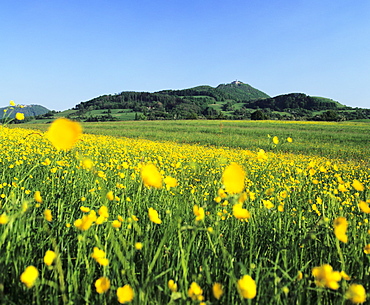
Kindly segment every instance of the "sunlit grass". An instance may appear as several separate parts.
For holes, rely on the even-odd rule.
[[[241,122],[216,122],[203,128],[200,122],[196,129],[201,133],[228,143],[228,128],[240,129],[251,149],[226,148],[211,142],[218,147],[169,142],[158,142],[137,138],[121,138],[110,136],[86,135],[69,151],[57,151],[43,133],[25,129],[0,127],[1,154],[0,209],[0,304],[115,304],[126,301],[136,304],[247,304],[342,304],[362,290],[355,283],[369,291],[369,226],[368,215],[370,170],[361,159],[358,147],[341,146],[343,150],[356,156],[355,160],[334,158],[343,156],[337,150],[322,157],[307,144],[309,131],[304,123],[298,125],[257,122],[252,130]],[[328,153],[340,137],[334,136],[332,145],[325,144],[330,135],[331,125],[319,125],[314,129],[316,146]],[[21,277],[28,266],[34,266],[39,273],[36,280],[31,272]],[[347,134],[353,134],[358,125],[342,125]],[[122,124],[114,135],[126,135],[126,125]],[[186,125],[171,123],[173,128],[193,128]],[[85,124],[85,133],[99,126]],[[338,217],[345,218],[347,226],[343,226]],[[56,254],[49,266],[51,251]],[[166,129],[159,131],[163,141]],[[108,134],[113,124],[103,131]],[[190,129],[189,137],[197,138]],[[347,135],[347,141],[357,142]]]

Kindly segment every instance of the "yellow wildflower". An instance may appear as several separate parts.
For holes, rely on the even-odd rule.
[[[238,218],[239,219],[248,219],[250,218],[250,214],[248,210],[243,208],[242,207],[243,204],[242,203],[238,203],[233,205],[233,213],[234,217]]]
[[[152,223],[160,224],[162,223],[161,219],[159,217],[158,213],[155,209],[151,208],[149,208],[148,213],[150,221],[154,222]]]
[[[177,283],[173,282],[175,281],[171,279],[168,281],[168,287],[172,292],[176,292],[178,288],[178,287]]]
[[[52,214],[50,209],[46,209],[44,212],[44,216],[47,221],[51,222],[52,220]]]
[[[204,298],[202,294],[203,294],[203,290],[201,288],[196,282],[192,282],[188,290],[188,296],[193,300],[202,301]]]
[[[195,221],[200,221],[204,219],[205,215],[205,212],[203,208],[202,207],[198,207],[198,205],[194,205],[193,208],[193,212],[196,217]]]
[[[75,122],[65,118],[58,118],[51,124],[46,134],[47,139],[51,142],[54,147],[59,150],[70,150],[76,143],[80,138],[82,133],[82,129],[81,125],[77,122]]]
[[[272,140],[275,145],[277,145],[279,142],[279,140],[277,136],[274,136]]]
[[[337,238],[344,243],[347,243],[348,239],[348,237],[346,234],[347,229],[348,227],[348,223],[345,217],[337,217],[334,221],[334,225],[333,223],[334,228],[334,232]]]
[[[40,191],[36,191],[34,194],[34,198],[36,202],[41,203],[43,202],[41,201],[43,201],[41,196]]]
[[[238,194],[242,192],[244,188],[245,184],[245,177],[246,175],[244,170],[241,166],[236,163],[232,163],[226,167],[223,173],[222,178],[223,185],[225,186],[226,191],[230,194]]]
[[[106,218],[110,217],[109,216],[108,209],[107,207],[103,205],[103,206],[100,207],[98,211],[98,214],[103,217]]]
[[[25,284],[27,288],[32,288],[34,285],[39,275],[39,273],[37,269],[33,266],[31,265],[30,267],[29,265],[21,275],[20,278],[21,282]]]
[[[366,300],[366,291],[364,287],[360,284],[351,284],[348,289],[345,295],[345,297],[351,301],[352,303],[357,304],[364,303]]]
[[[366,254],[370,254],[370,244],[367,244],[364,248],[364,253]]]
[[[95,284],[96,290],[99,294],[101,294],[109,290],[110,286],[110,280],[106,277],[100,277],[100,278],[96,280]]]
[[[51,250],[47,250],[49,251],[46,251],[44,258],[44,263],[48,266],[49,266],[53,263],[57,256],[55,252]]]
[[[268,157],[264,150],[262,149],[260,149],[257,154],[257,160],[261,162],[262,162],[268,159]]]
[[[24,117],[24,113],[21,113],[17,112],[15,116],[16,119],[20,121],[23,120],[24,120],[25,116]]]
[[[112,222],[112,226],[115,228],[120,228],[122,224],[121,223],[119,220],[115,220]]]
[[[122,304],[127,303],[132,301],[134,297],[134,291],[131,287],[131,286],[127,284],[122,287],[119,287],[117,290],[117,294],[118,302]]]
[[[107,199],[111,201],[112,201],[116,198],[115,197],[113,193],[113,191],[109,191],[106,195]]]
[[[247,275],[244,275],[242,278],[237,281],[237,286],[240,293],[243,298],[252,299],[256,296],[257,288],[255,281],[253,280],[251,276]]]
[[[135,245],[135,249],[140,251],[143,247],[143,244],[140,242],[136,242]]]
[[[224,292],[223,289],[222,285],[219,283],[214,283],[212,289],[214,297],[218,300],[220,299]]]
[[[15,106],[16,105],[14,101],[12,100],[9,102],[10,106]]]
[[[4,213],[1,215],[0,216],[0,224],[4,225],[8,223],[9,219],[7,215]]]
[[[290,137],[288,137],[287,140],[287,142],[292,143],[293,141],[294,140]]]
[[[355,179],[352,184],[352,187],[357,191],[364,191],[365,188],[363,184],[359,181]]]
[[[336,290],[340,287],[339,286],[338,282],[342,279],[341,278],[340,272],[336,271],[333,271],[333,267],[328,264],[325,264],[319,267],[314,267],[312,270],[312,274],[315,278],[315,282],[318,287],[326,287],[331,289]]]
[[[169,176],[167,176],[164,180],[165,185],[166,183],[166,188],[169,189],[172,187],[176,187],[178,184],[177,179]]]
[[[156,166],[153,164],[147,164],[142,167],[141,171],[141,175],[142,181],[143,181],[145,186],[151,186],[157,188],[161,188],[162,186],[162,177]]]
[[[103,266],[107,266],[109,264],[109,260],[105,257],[106,255],[106,254],[102,249],[101,251],[98,247],[94,247],[92,255],[91,255],[99,264]]]
[[[370,212],[370,208],[368,204],[364,201],[360,201],[359,205],[359,209],[360,208],[362,212],[369,214]]]

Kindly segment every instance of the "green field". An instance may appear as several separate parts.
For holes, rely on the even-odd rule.
[[[50,124],[29,124],[0,126],[0,169],[0,304],[184,304],[188,305],[235,304],[300,304],[343,305],[361,303],[370,298],[370,212],[369,123],[330,123],[250,121],[136,121],[128,122],[83,123],[84,135],[78,140],[78,129],[75,124],[56,127],[44,135]],[[66,141],[75,145],[66,151],[57,151]],[[76,143],[64,138],[69,133]]]
[[[292,137],[294,142],[289,145],[280,145],[278,149],[283,152],[323,156],[331,158],[342,158],[347,161],[353,159],[368,162],[370,137],[370,122],[337,122],[333,123],[325,122],[320,123],[316,122],[266,121],[201,121],[183,120],[181,121],[139,121],[117,122],[82,123],[85,133],[101,135],[146,139],[158,141],[173,141],[181,143],[185,143],[246,149],[253,151],[260,149],[270,150],[272,148],[271,141],[268,136],[278,136],[284,143],[287,137]],[[28,125],[23,126],[46,131],[48,125],[42,124],[36,124]]]

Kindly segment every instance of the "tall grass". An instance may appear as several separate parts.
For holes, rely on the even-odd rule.
[[[157,134],[164,140],[183,138],[185,130],[189,133],[189,142],[194,141],[221,147],[210,147],[170,142],[155,142],[139,138],[147,135],[155,122],[141,122],[141,131],[124,124],[84,124],[86,132],[98,132],[94,128],[102,127],[102,132],[118,135],[130,134],[133,138],[87,135],[70,152],[57,152],[43,135],[30,130],[1,128],[1,146],[0,214],[8,218],[0,227],[0,304],[117,304],[117,289],[129,283],[135,293],[132,304],[200,304],[189,297],[188,290],[193,281],[203,289],[204,304],[346,304],[346,290],[353,283],[361,284],[370,291],[369,257],[363,249],[369,242],[369,231],[368,215],[357,206],[362,201],[368,202],[370,171],[360,160],[363,155],[354,147],[343,146],[342,149],[356,156],[355,160],[333,158],[330,154],[342,156],[332,145],[323,145],[327,138],[340,139],[333,126],[318,125],[309,131],[303,125],[286,124],[286,128],[273,122],[251,124],[235,122],[187,123],[167,122],[157,126]],[[223,196],[222,172],[232,161],[240,164],[246,173],[243,201],[240,194]],[[154,163],[164,177],[170,176],[177,179],[179,186],[157,189],[145,186],[140,179],[141,168],[148,163]],[[338,289],[318,287],[312,274],[312,268],[329,263],[336,271],[345,271],[351,279],[341,277]],[[76,221],[89,213],[81,210],[81,206],[97,212],[103,206],[108,207],[109,217],[99,225],[94,221],[89,229],[82,231],[76,225]],[[237,287],[238,279],[249,274],[257,284],[257,294],[252,300],[244,299]],[[347,244],[339,241],[333,231],[333,221],[340,216],[345,217],[349,223]],[[33,287],[28,288],[20,281],[20,274],[31,264],[39,270],[39,276]],[[242,221],[234,216],[233,208],[240,200],[252,216]],[[356,128],[362,131],[365,126],[343,125],[344,141],[357,142],[352,136]],[[110,279],[110,288],[104,293],[98,294],[95,285],[96,280],[103,276]],[[94,246],[104,251],[109,264],[102,267],[92,256]],[[317,151],[307,144],[313,129],[316,135],[316,143],[328,156],[318,158]],[[222,147],[221,141],[228,147],[239,135],[250,150]],[[57,253],[57,258],[50,267],[42,259],[48,249]],[[162,224],[155,224],[149,220],[148,211],[150,207],[158,211]],[[212,293],[212,285],[217,282],[222,284],[224,293],[218,301]],[[205,219],[196,222],[193,210],[194,204],[205,209]],[[178,284],[178,291],[171,291],[167,283],[172,279]],[[45,220],[44,213],[49,208],[53,216],[52,221]],[[267,135],[279,135],[279,142],[276,146]],[[353,180],[358,180],[365,188],[361,191],[356,188]],[[36,191],[40,191],[42,202],[33,198]],[[92,161],[92,169],[84,165],[86,159]],[[266,154],[257,154],[257,148],[265,148]],[[288,136],[293,137],[293,143],[285,142]],[[134,246],[139,242],[144,246],[140,250]],[[180,129],[167,136],[168,130]],[[205,143],[206,135],[214,142]],[[112,190],[113,198],[107,195]],[[205,135],[196,141],[198,135]]]

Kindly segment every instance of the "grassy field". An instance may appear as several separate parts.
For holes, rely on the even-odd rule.
[[[268,136],[278,136],[283,144],[288,136],[293,138],[293,143],[281,145],[277,148],[281,152],[322,156],[330,158],[342,158],[346,160],[362,160],[368,163],[368,157],[370,153],[370,147],[366,144],[370,142],[370,124],[365,122],[338,122],[334,123],[324,122],[269,121],[186,121],[136,121],[114,122],[83,123],[84,132],[91,134],[147,139],[158,141],[173,141],[181,143],[196,144],[220,147],[240,148],[254,151],[261,149],[269,150],[273,149],[271,140]],[[44,131],[48,128],[48,124],[24,124],[25,127],[34,128]]]
[[[84,135],[70,150],[57,151],[59,138],[68,133],[75,135],[78,131],[67,126],[57,127],[46,136],[31,129],[0,127],[1,154],[0,216],[0,304],[9,304],[307,304],[355,304],[364,302],[370,287],[370,225],[368,219],[369,208],[370,170],[367,162],[369,137],[367,123],[248,122],[221,121],[83,123]],[[49,124],[32,125],[32,128],[45,131]]]

